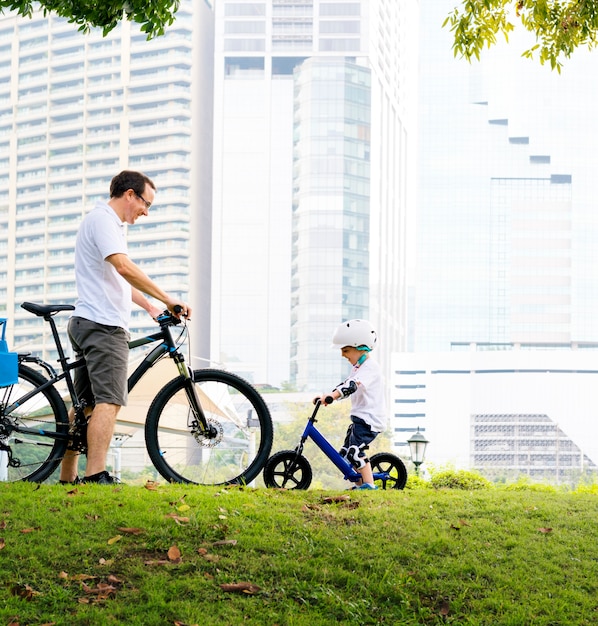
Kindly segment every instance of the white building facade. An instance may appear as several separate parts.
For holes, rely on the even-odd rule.
[[[474,469],[495,480],[512,480],[524,475],[533,480],[547,480],[551,482],[573,482],[586,472],[596,472],[598,464],[598,407],[595,401],[595,392],[598,381],[598,367],[594,355],[587,351],[574,350],[557,352],[540,350],[478,351],[472,346],[468,352],[406,353],[394,355],[393,434],[396,453],[409,459],[407,440],[419,427],[428,440],[427,461],[437,467],[450,466],[460,469]]]

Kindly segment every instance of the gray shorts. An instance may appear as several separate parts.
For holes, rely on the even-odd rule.
[[[79,317],[72,317],[68,324],[68,334],[77,358],[84,357],[86,362],[86,366],[75,370],[74,379],[75,389],[79,399],[84,398],[89,406],[93,407],[97,403],[108,403],[120,406],[125,406],[127,402],[127,381],[129,348],[128,350],[129,333],[121,327],[104,325]]]

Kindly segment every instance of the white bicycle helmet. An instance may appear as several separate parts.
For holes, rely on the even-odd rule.
[[[359,319],[353,319],[342,323],[337,328],[333,336],[332,343],[332,347],[337,348],[341,348],[347,346],[354,347],[359,349],[364,348],[368,350],[372,350],[376,344],[377,338],[376,332],[372,326],[368,321]]]

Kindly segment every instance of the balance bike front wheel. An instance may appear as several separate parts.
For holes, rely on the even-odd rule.
[[[388,453],[379,453],[373,455],[370,459],[375,484],[379,485],[384,489],[392,488],[393,489],[404,489],[407,479],[407,471],[401,459],[395,455]],[[378,478],[376,474],[382,475]]]
[[[273,488],[306,490],[312,482],[312,472],[311,467],[307,459],[303,455],[298,455],[296,451],[288,450],[276,453],[269,458],[264,467],[263,473],[264,481],[267,487]]]

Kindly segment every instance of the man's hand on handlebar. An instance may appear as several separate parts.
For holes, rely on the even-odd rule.
[[[171,312],[173,316],[180,320],[184,316],[189,322],[191,319],[191,307],[187,304],[181,301],[171,301],[166,303],[169,311]]]

